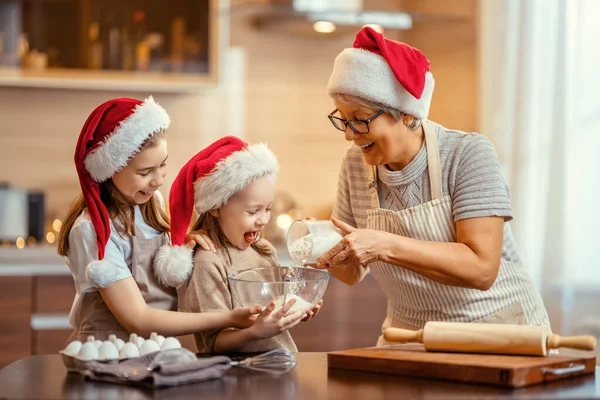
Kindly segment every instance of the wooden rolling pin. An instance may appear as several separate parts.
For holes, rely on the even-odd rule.
[[[384,330],[384,339],[389,342],[416,342],[423,343],[427,351],[504,354],[515,355],[529,355],[546,356],[549,349],[568,348],[586,350],[594,350],[596,345],[596,338],[590,335],[566,337],[551,334],[548,327],[538,326],[476,323],[438,322],[427,322],[424,328],[416,331],[394,328],[388,328]]]

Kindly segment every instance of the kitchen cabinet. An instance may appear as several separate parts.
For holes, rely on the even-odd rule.
[[[0,368],[13,361],[30,355],[31,337],[30,323],[31,305],[32,303],[30,294],[32,285],[32,277],[20,277],[6,278],[0,277]]]
[[[73,299],[74,293],[73,281],[70,275],[56,276],[0,276],[0,367],[18,359],[35,354],[52,354],[62,349],[72,330],[68,324],[67,316]]]
[[[125,2],[114,0],[5,0],[0,2],[0,26],[4,26],[0,34],[0,86],[44,87],[59,88],[111,90],[133,90],[176,93],[193,91],[206,86],[214,86],[218,79],[219,35],[225,21],[218,9],[218,0],[181,0],[161,1],[129,0]]]

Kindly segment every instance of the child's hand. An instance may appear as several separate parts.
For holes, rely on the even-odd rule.
[[[277,335],[297,325],[301,320],[307,316],[308,310],[300,310],[286,316],[286,314],[296,302],[296,299],[292,299],[275,312],[275,302],[271,301],[263,311],[257,318],[254,325],[249,330],[255,339],[262,339],[272,337]]]
[[[187,234],[183,242],[186,243],[186,246],[193,249],[197,243],[203,250],[208,251],[216,252],[216,248],[214,244],[209,237],[207,233],[203,230],[196,230],[198,231],[193,231]]]
[[[323,302],[322,298],[311,311],[309,311],[307,316],[300,321],[304,322],[307,322],[318,314],[323,303]]]
[[[242,329],[247,328],[253,326],[257,318],[257,314],[261,313],[264,309],[259,305],[248,307],[242,307],[236,308],[230,311],[231,322],[229,326]]]

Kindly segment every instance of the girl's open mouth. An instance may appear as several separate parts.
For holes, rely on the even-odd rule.
[[[245,242],[250,245],[255,242],[258,236],[258,231],[254,231],[250,232],[246,232],[244,235]]]

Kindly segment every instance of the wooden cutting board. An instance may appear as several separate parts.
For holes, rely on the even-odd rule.
[[[421,344],[407,344],[384,348],[366,348],[337,351],[328,353],[328,368],[383,373],[429,379],[436,379],[468,383],[492,385],[515,388],[568,378],[581,375],[594,374],[596,366],[596,359],[594,355],[582,356],[551,355],[547,357],[494,355],[455,353],[426,352]]]

